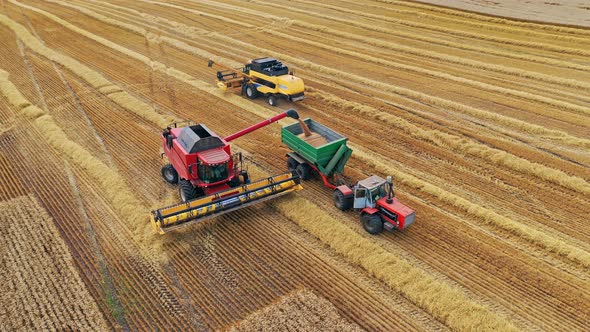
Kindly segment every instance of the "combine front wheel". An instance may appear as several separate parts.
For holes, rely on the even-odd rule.
[[[177,184],[178,182],[178,174],[174,168],[171,164],[165,164],[161,169],[162,176],[165,180],[167,182],[171,184]]]
[[[361,220],[363,224],[364,229],[369,233],[375,235],[381,233],[383,230],[383,223],[379,215],[377,214],[369,214],[365,213],[361,215]]]
[[[254,99],[257,97],[258,93],[258,92],[256,88],[253,84],[248,84],[246,87],[246,94],[249,99]]]
[[[180,197],[182,202],[187,202],[197,197],[198,195],[198,191],[189,181],[182,179],[181,179],[179,183],[179,189]]]

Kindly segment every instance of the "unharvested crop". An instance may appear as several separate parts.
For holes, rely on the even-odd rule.
[[[107,325],[94,300],[89,293],[73,263],[73,259],[68,248],[61,238],[53,220],[33,196],[24,196],[0,203],[0,251],[2,258],[0,265],[0,275],[3,281],[0,285],[0,314],[1,318],[0,329],[7,331],[54,330],[80,330],[107,331]]]
[[[308,289],[302,289],[291,292],[272,304],[253,313],[227,330],[228,332],[251,331],[275,331],[279,330],[290,331],[364,331],[357,325],[347,321],[340,316],[334,306],[327,300],[318,296]]]

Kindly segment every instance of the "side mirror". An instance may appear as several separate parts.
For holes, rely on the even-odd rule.
[[[388,184],[392,184],[392,177],[391,176],[387,176],[386,181]]]

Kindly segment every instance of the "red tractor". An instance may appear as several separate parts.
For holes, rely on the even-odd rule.
[[[170,163],[163,166],[161,172],[164,179],[170,184],[179,184],[180,197],[183,203],[152,211],[152,221],[160,233],[177,225],[191,220],[202,219],[230,211],[301,188],[298,177],[289,173],[267,178],[251,183],[247,172],[243,167],[243,159],[241,153],[232,154],[229,142],[233,140],[286,117],[299,118],[297,112],[291,109],[226,137],[222,138],[202,124],[197,124],[180,127],[174,124],[164,129],[161,136],[163,151]]]
[[[336,207],[344,211],[352,208],[360,210],[360,218],[366,231],[372,234],[377,234],[381,232],[385,229],[389,231],[396,229],[402,230],[413,224],[415,217],[415,211],[401,203],[399,200],[394,198],[395,195],[391,176],[387,176],[387,180],[375,175],[371,176],[358,182],[352,188],[346,185],[341,185],[335,188],[334,195],[334,203]]]

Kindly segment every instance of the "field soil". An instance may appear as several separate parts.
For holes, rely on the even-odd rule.
[[[323,1],[95,0],[1,0],[0,5],[0,236],[1,265],[0,330],[59,330],[208,331],[256,325],[256,329],[290,327],[296,317],[301,329],[358,329],[374,331],[586,331],[590,321],[590,29],[500,18],[415,2],[334,0]],[[364,231],[356,211],[343,212],[334,207],[332,193],[317,176],[302,183],[304,190],[160,236],[149,223],[150,210],[179,202],[178,187],[162,180],[161,129],[173,121],[193,120],[224,137],[291,108],[347,137],[353,153],[343,175],[357,181],[374,174],[393,177],[397,199],[416,211],[416,222],[406,230],[370,235]],[[273,108],[262,98],[251,100],[236,91],[221,91],[215,84],[216,72],[207,66],[208,60],[235,67],[265,56],[277,57],[306,83],[306,99],[293,103],[283,99]],[[252,161],[248,169],[255,179],[286,172],[288,148],[280,142],[281,126],[295,122],[287,118],[231,142],[233,151],[241,151]],[[535,22],[571,15],[559,10],[579,5],[556,0],[555,14],[542,12],[547,5],[535,5]],[[485,2],[500,17],[510,7]]]
[[[420,0],[419,2],[438,5],[451,8],[504,17],[524,20],[586,27],[590,27],[590,2],[578,0],[557,0],[553,1],[541,0],[530,0],[526,1],[510,0]]]

